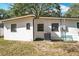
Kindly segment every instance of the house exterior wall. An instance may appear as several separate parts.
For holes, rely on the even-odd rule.
[[[19,40],[24,41],[33,41],[33,37],[34,35],[34,39],[39,38],[44,38],[44,34],[47,33],[51,33],[51,37],[52,41],[54,39],[59,39],[70,40],[79,41],[79,29],[77,27],[77,22],[79,22],[79,20],[72,20],[68,19],[70,20],[67,19],[66,21],[62,20],[62,26],[65,25],[67,26],[68,30],[67,32],[61,31],[60,27],[61,29],[61,24],[60,26],[61,23],[59,19],[55,19],[48,17],[46,18],[45,16],[44,18],[42,17],[38,19],[34,19],[34,27],[33,24],[33,17],[29,17],[27,18],[23,18],[21,19],[8,21],[4,22],[4,39],[7,40],[17,40],[21,41]],[[58,31],[52,31],[51,28],[51,24],[54,23],[58,23],[59,25]],[[37,24],[44,24],[44,31],[37,31]],[[17,24],[17,32],[11,32],[11,24]],[[30,29],[31,28],[32,29],[28,30],[26,28],[26,23],[30,23],[31,25]],[[65,35],[65,37],[64,38],[61,36]],[[34,28],[34,33],[33,30],[33,26]]]
[[[33,41],[33,17],[27,17],[29,18],[25,18],[14,20],[4,22],[4,39],[7,40],[13,40],[26,41]],[[11,32],[11,24],[17,24],[17,28],[15,29],[18,31],[14,32]],[[30,30],[27,30],[26,27],[26,23],[30,23]]]
[[[57,20],[54,19],[50,19],[46,18],[48,19],[44,18],[39,18],[41,19],[35,19],[34,24],[34,36],[35,40],[37,38],[44,38],[44,33],[51,33],[51,39],[60,39],[61,35],[60,30],[60,20],[55,19]],[[59,25],[58,31],[52,31],[51,28],[51,24],[54,23],[58,23]],[[37,24],[44,24],[44,31],[37,31]]]
[[[77,28],[77,22],[79,22],[79,20],[67,20],[64,22],[63,20],[62,24],[64,25],[65,23],[68,28],[68,31],[66,33],[66,40],[70,40],[79,41],[79,28]]]
[[[57,39],[70,40],[79,41],[79,29],[77,27],[77,22],[79,22],[79,20],[74,20],[68,19],[70,20],[67,19],[66,21],[62,20],[62,25],[61,24],[60,26],[61,23],[59,19],[58,20],[56,19],[45,18],[41,18],[39,19],[35,19],[34,24],[34,36],[35,40],[37,38],[44,38],[44,33],[51,33],[51,39],[54,40],[52,39]],[[59,27],[59,29],[58,27],[59,31],[51,31],[51,24],[53,23],[59,23]],[[44,31],[39,31],[41,32],[37,31],[37,24],[44,24]],[[63,26],[64,25],[66,25],[68,29],[68,30],[69,31],[65,32],[61,30],[61,26]],[[63,34],[64,38],[62,36]]]

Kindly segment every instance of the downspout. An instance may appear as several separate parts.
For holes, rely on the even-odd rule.
[[[35,16],[33,19],[33,42],[35,38],[34,37],[34,24]]]
[[[61,30],[62,22],[62,18],[61,16],[60,23],[60,37],[62,40],[62,28]]]

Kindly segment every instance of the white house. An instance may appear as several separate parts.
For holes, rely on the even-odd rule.
[[[32,41],[37,38],[41,38],[51,40],[49,39],[53,40],[57,39],[70,40],[79,41],[79,18],[66,18],[52,17],[41,17],[38,19],[34,19],[34,15],[27,15],[25,16],[17,17],[9,19],[5,19],[7,20],[3,21],[4,23],[4,39],[7,40],[13,40],[28,41]]]

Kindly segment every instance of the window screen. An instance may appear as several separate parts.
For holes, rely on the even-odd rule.
[[[53,23],[52,26],[52,31],[58,31],[59,24],[57,23]]]
[[[37,24],[37,31],[44,31],[44,24]]]
[[[77,28],[79,28],[79,22],[77,22]]]
[[[27,23],[26,26],[27,29],[30,29],[30,23]]]
[[[11,32],[16,32],[16,24],[11,24]]]

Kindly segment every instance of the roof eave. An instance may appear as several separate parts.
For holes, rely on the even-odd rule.
[[[36,17],[33,15],[25,15],[27,16],[22,16],[13,18],[7,19],[2,20],[3,22],[11,20],[13,20],[16,19],[14,20],[24,18],[32,17]]]

